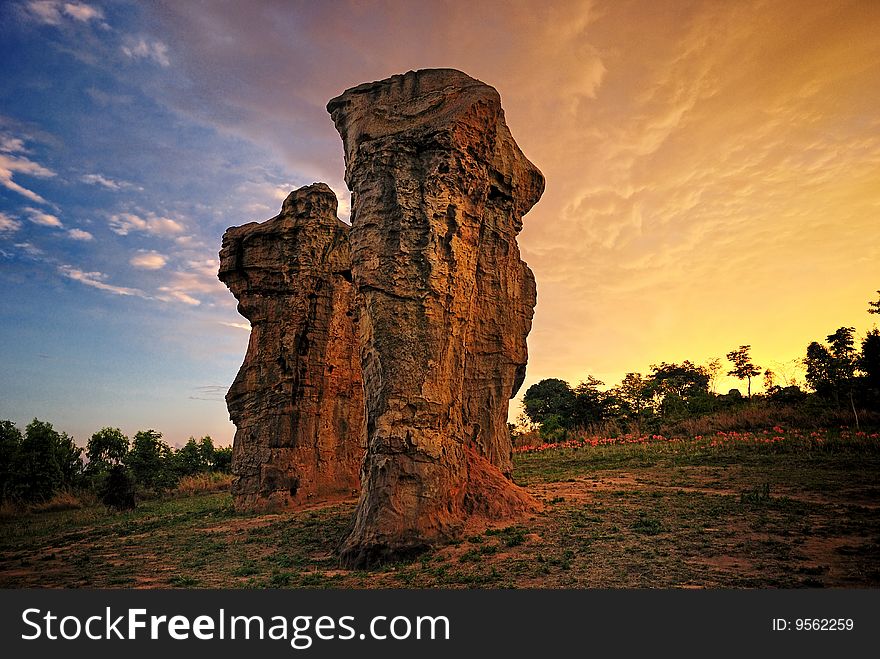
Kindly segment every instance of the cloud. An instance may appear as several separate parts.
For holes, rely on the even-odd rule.
[[[137,38],[129,38],[126,44],[121,47],[122,52],[128,57],[135,60],[151,60],[163,67],[170,67],[170,60],[168,56],[169,49],[167,45],[161,41],[149,39],[145,37],[139,37]]]
[[[24,5],[34,18],[43,23],[51,25],[58,25],[62,22],[61,3],[54,0],[33,0]]]
[[[189,396],[189,399],[195,400],[224,401],[228,386],[224,385],[208,385],[195,388],[195,393]]]
[[[30,0],[25,6],[33,18],[42,23],[57,26],[63,22],[65,16],[79,22],[86,23],[93,21],[100,21],[105,17],[101,9],[85,3],[77,2],[63,2],[59,0]]]
[[[80,180],[91,185],[97,185],[112,190],[117,191],[124,188],[133,187],[129,182],[115,180],[100,174],[88,174],[83,176],[82,176]]]
[[[167,258],[158,252],[142,250],[130,259],[130,264],[136,268],[148,270],[157,270],[163,268],[167,262]]]
[[[153,213],[147,213],[144,217],[131,213],[119,213],[111,216],[109,220],[110,227],[113,232],[124,236],[135,231],[161,237],[172,237],[184,233],[185,227],[179,222],[170,218],[157,216]]]
[[[150,298],[145,292],[139,289],[117,286],[106,283],[107,275],[100,272],[86,272],[69,265],[61,265],[57,268],[61,274],[70,279],[81,283],[85,285],[117,295],[124,296],[133,296],[145,298]]]
[[[88,22],[92,20],[99,20],[105,18],[102,10],[87,4],[78,2],[69,2],[64,4],[64,13],[76,20],[82,22]]]
[[[163,286],[158,289],[160,293],[157,298],[164,301],[177,301],[192,306],[197,306],[201,305],[201,301],[193,297],[184,291],[175,289],[174,287]]]
[[[67,232],[69,237],[74,240],[81,241],[91,241],[95,238],[93,236],[90,232],[75,228],[71,229]]]
[[[0,185],[37,203],[49,204],[43,197],[13,180],[13,175],[18,173],[40,178],[49,178],[55,176],[54,172],[43,166],[23,156],[18,156],[7,153],[0,153]],[[14,144],[20,144],[20,140],[15,140]]]
[[[0,151],[12,153],[19,152],[26,152],[23,140],[18,138],[7,135],[0,135]]]
[[[63,224],[57,216],[28,206],[25,210],[28,214],[31,222],[37,225],[60,229],[63,228]]]
[[[251,328],[250,323],[241,323],[220,321],[219,324],[223,326],[242,330],[250,332]]]
[[[228,294],[226,289],[216,276],[220,263],[216,259],[192,260],[187,265],[188,269],[171,273],[167,283],[159,288],[157,298],[163,300],[180,302],[193,306],[199,306],[202,302],[201,298],[225,298]]]
[[[5,233],[13,233],[21,228],[21,222],[1,211],[0,212],[0,234]]]
[[[41,249],[28,242],[22,243],[17,243],[13,246],[23,251],[27,255],[32,258],[38,259],[38,258],[43,256],[46,253]]]

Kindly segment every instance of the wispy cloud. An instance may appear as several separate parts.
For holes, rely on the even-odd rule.
[[[0,234],[5,233],[13,233],[21,228],[21,222],[7,214],[1,211],[0,212]]]
[[[0,154],[0,185],[27,198],[36,203],[49,204],[41,195],[17,183],[13,178],[13,174],[22,174],[39,178],[49,178],[55,176],[54,172],[22,155],[15,155],[7,152]],[[16,146],[21,144],[21,140],[13,140],[10,144]]]
[[[34,259],[41,259],[45,253],[44,251],[36,246],[29,242],[24,242],[22,243],[16,243],[14,246],[23,252],[28,256]]]
[[[173,272],[163,286],[159,287],[158,299],[181,302],[191,306],[199,306],[205,298],[210,299],[225,298],[228,294],[225,287],[218,279],[216,274],[220,263],[215,258],[196,261],[192,261],[187,264],[187,269]]]
[[[33,223],[42,226],[59,229],[63,228],[63,224],[57,216],[32,207],[28,207],[24,209],[28,214],[29,220]]]
[[[137,254],[130,258],[130,264],[136,268],[148,270],[157,270],[163,268],[167,262],[167,258],[163,255],[155,251],[142,250]]]
[[[126,42],[121,48],[122,52],[128,57],[135,60],[150,60],[164,67],[170,66],[169,49],[167,45],[161,41],[142,37],[130,38]]]
[[[90,232],[76,228],[68,230],[67,234],[71,239],[79,241],[91,241],[95,238]]]
[[[241,323],[220,321],[219,324],[224,326],[246,331],[250,332],[251,328],[250,324],[246,323]]]
[[[31,0],[24,5],[32,17],[39,22],[50,25],[58,26],[67,18],[83,23],[87,23],[91,21],[101,21],[104,17],[103,11],[99,8],[82,2],[65,2],[58,0]]]
[[[193,400],[224,401],[228,386],[222,385],[206,385],[206,386],[195,387],[195,392],[188,397]]]
[[[40,22],[51,25],[59,25],[62,20],[61,3],[53,0],[33,0],[25,4],[27,9],[33,17]]]
[[[159,294],[157,298],[164,301],[174,301],[183,303],[192,306],[197,306],[201,305],[201,301],[195,298],[183,290],[176,289],[170,286],[163,286],[158,288]]]
[[[155,236],[172,237],[184,233],[185,227],[178,221],[170,218],[158,216],[153,213],[148,213],[142,216],[131,213],[119,213],[111,216],[109,220],[110,227],[113,232],[123,236],[133,232],[140,232]]]
[[[86,22],[103,19],[104,15],[101,9],[85,3],[77,2],[68,2],[64,4],[64,13],[76,20],[82,22]]]
[[[111,190],[117,191],[126,188],[133,187],[132,184],[125,181],[116,180],[99,174],[86,174],[79,180],[91,185],[96,185]]]
[[[24,142],[21,138],[0,134],[0,152],[6,152],[10,153],[21,152],[27,152]]]
[[[109,278],[106,274],[99,272],[86,272],[69,265],[60,265],[57,270],[64,276],[70,279],[91,287],[117,295],[124,296],[133,296],[145,298],[150,298],[145,292],[139,289],[112,285],[105,281]]]

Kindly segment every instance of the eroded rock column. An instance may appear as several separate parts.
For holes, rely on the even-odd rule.
[[[245,360],[226,397],[230,416],[237,428],[233,451],[233,495],[237,509],[271,510],[348,497],[359,490],[359,469],[365,446],[363,389],[354,308],[355,289],[351,283],[348,227],[336,217],[337,201],[331,189],[321,182],[291,192],[275,219],[229,228],[223,236],[219,276],[237,298],[239,312],[251,322],[251,333]]]
[[[505,123],[497,91],[455,70],[420,70],[356,87],[329,102],[328,109],[344,141],[347,183],[353,194],[351,245],[353,279],[359,293],[361,346],[367,414],[368,449],[362,474],[363,482],[354,527],[341,549],[344,562],[360,566],[419,551],[432,542],[457,537],[470,516],[499,519],[517,516],[535,503],[509,480],[511,445],[506,423],[509,401],[522,383],[527,355],[526,344],[536,298],[533,274],[521,260],[515,238],[521,227],[521,217],[540,199],[544,177],[521,153]]]

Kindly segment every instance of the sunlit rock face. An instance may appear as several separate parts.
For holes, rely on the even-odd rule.
[[[350,241],[352,273],[361,312],[359,331],[366,403],[368,447],[362,474],[362,488],[353,529],[341,548],[344,562],[360,566],[419,551],[433,542],[458,537],[470,516],[498,519],[518,516],[536,504],[510,481],[511,445],[506,423],[509,401],[523,382],[536,290],[532,273],[520,257],[516,239],[524,215],[540,198],[545,183],[542,174],[522,153],[508,131],[497,90],[456,70],[441,69],[412,72],[356,87],[329,102],[328,109],[345,145],[346,181],[353,195]]]
[[[284,202],[279,215],[267,221],[229,228],[223,236],[219,276],[238,300],[238,311],[250,321],[252,329],[245,359],[226,397],[230,416],[237,428],[233,452],[233,495],[237,509],[273,510],[348,497],[359,491],[359,465],[364,452],[365,438],[363,390],[348,241],[349,227],[336,217],[337,201],[331,189],[321,182],[293,191]]]

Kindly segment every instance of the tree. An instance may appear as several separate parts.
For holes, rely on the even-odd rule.
[[[644,377],[639,373],[627,373],[619,385],[613,389],[614,395],[621,405],[621,410],[625,416],[639,420],[645,413],[650,411],[651,394],[650,389],[650,380]]]
[[[11,420],[2,420],[0,424],[0,502],[12,498],[16,481],[16,466],[23,438],[21,432]]]
[[[178,474],[182,476],[189,476],[208,471],[209,466],[204,458],[201,446],[193,437],[190,437],[187,443],[180,449],[174,453],[174,459],[175,469]]]
[[[855,348],[854,327],[842,327],[826,337],[827,347],[814,341],[809,345],[804,362],[807,370],[807,381],[821,397],[832,399],[840,407],[842,396],[848,399],[855,418],[856,428],[860,426],[854,398],[854,392],[857,382],[856,373],[860,360]]]
[[[542,380],[528,388],[524,396],[523,403],[525,413],[532,422],[540,425],[549,420],[550,417],[555,417],[559,420],[570,423],[573,416],[577,396],[566,381],[551,378]]]
[[[84,449],[77,447],[72,437],[65,432],[61,432],[57,440],[55,448],[62,474],[61,487],[71,487],[81,485],[81,478],[84,466],[82,456]]]
[[[125,466],[129,468],[137,483],[144,487],[155,489],[169,487],[174,484],[175,480],[171,463],[172,459],[171,448],[162,439],[162,433],[151,429],[136,433],[133,440],[131,449],[125,459]]]
[[[825,346],[813,340],[808,346],[804,363],[806,370],[806,381],[820,397],[831,398],[835,392],[834,372],[831,354]]]
[[[213,467],[214,471],[222,473],[231,473],[232,451],[232,447],[222,447],[214,449],[214,462]]]
[[[767,368],[764,372],[764,376],[763,380],[765,392],[769,393],[776,388],[775,372]]]
[[[708,394],[709,375],[702,368],[687,360],[680,364],[663,362],[659,365],[651,365],[652,371],[650,376],[649,389],[653,396],[664,398],[671,393],[685,401],[693,396]]]
[[[855,348],[854,327],[842,327],[826,338],[830,348],[834,372],[836,379],[836,397],[838,401],[841,393],[848,397],[854,416],[857,430],[859,426],[859,421],[854,399],[855,375],[858,364],[858,357]]]
[[[722,369],[721,360],[718,358],[714,358],[701,367],[703,371],[709,378],[709,385],[713,394],[716,393],[718,378]]]
[[[216,450],[212,439],[208,434],[199,440],[199,449],[202,462],[206,471],[210,471],[213,470]]]
[[[72,439],[65,433],[58,433],[51,424],[34,419],[27,427],[14,466],[17,493],[24,499],[30,501],[42,501],[50,498],[57,490],[74,485],[82,469],[81,448],[76,447]]]
[[[117,428],[105,427],[93,434],[87,443],[86,452],[89,462],[89,470],[96,473],[105,470],[114,465],[122,464],[129,450],[129,439]]]
[[[659,365],[651,365],[652,371],[649,380],[648,391],[657,402],[661,416],[668,420],[690,416],[692,408],[705,408],[705,402],[709,397],[708,390],[709,376],[703,368],[687,360],[680,364],[663,362]]]
[[[98,493],[102,502],[109,508],[117,511],[130,510],[136,507],[134,482],[128,469],[121,464],[115,464],[109,467],[98,489]]]
[[[612,395],[598,389],[605,384],[592,376],[588,376],[587,380],[579,384],[574,390],[575,397],[573,415],[571,422],[572,427],[577,427],[585,429],[594,424],[599,423],[609,417],[615,401]]]
[[[742,345],[737,349],[726,354],[727,359],[733,363],[734,368],[727,373],[728,376],[734,376],[741,380],[747,380],[747,389],[748,397],[751,398],[751,378],[761,374],[761,367],[757,366],[753,364],[749,355],[751,345]]]
[[[861,353],[859,360],[859,368],[865,375],[866,382],[868,387],[876,391],[880,391],[880,331],[875,328],[867,334],[862,342]]]
[[[873,314],[880,314],[880,290],[878,290],[878,301],[875,302],[869,301],[868,313]]]

